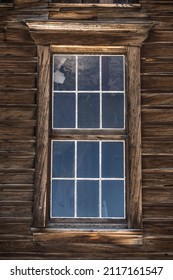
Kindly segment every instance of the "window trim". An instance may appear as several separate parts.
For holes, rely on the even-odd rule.
[[[72,54],[88,48],[90,52],[92,48],[96,53],[99,50],[104,53],[114,50],[123,51],[127,51],[128,83],[128,90],[130,97],[128,106],[129,124],[129,152],[130,156],[129,161],[129,184],[131,185],[129,195],[129,206],[131,210],[127,229],[118,229],[111,231],[103,231],[106,236],[114,236],[114,243],[119,244],[142,244],[142,197],[141,174],[141,120],[140,97],[140,47],[142,43],[147,37],[152,23],[136,23],[128,24],[103,22],[101,23],[87,23],[85,22],[74,24],[63,22],[34,22],[29,21],[27,23],[32,37],[37,44],[38,54],[38,108],[37,131],[37,143],[36,166],[34,206],[33,235],[35,240],[40,242],[45,238],[45,234],[50,233],[49,239],[52,240],[56,238],[60,238],[62,231],[55,228],[46,228],[46,223],[48,215],[47,202],[48,197],[47,192],[47,183],[48,161],[49,151],[48,153],[49,131],[50,88],[51,80],[51,67],[50,63],[51,53],[57,51],[57,48],[66,51],[71,49]],[[86,45],[88,34],[92,37],[95,36],[95,45]],[[74,237],[80,233],[75,230],[68,229],[66,235]],[[108,35],[109,40],[104,42],[104,47],[102,38]],[[82,46],[78,40],[83,36],[84,40]],[[73,45],[71,38],[69,38],[69,32],[73,33]],[[83,233],[85,237],[89,231],[84,229]],[[100,231],[97,231],[98,237],[100,236]],[[109,47],[112,41],[112,47]],[[140,121],[136,122],[137,118]],[[67,44],[67,38],[69,39]],[[93,232],[93,235],[97,234]]]

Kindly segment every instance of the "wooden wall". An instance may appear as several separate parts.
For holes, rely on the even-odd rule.
[[[13,5],[0,5],[1,20],[0,25],[0,259],[42,259],[67,259],[153,259],[173,259],[173,44],[173,1],[140,0],[141,7],[135,6],[131,9],[128,5],[125,10],[120,8],[86,6],[82,9],[74,6],[73,8],[59,7],[55,4],[48,5],[47,1],[25,0],[15,0]],[[142,90],[141,94],[142,104],[142,166],[144,241],[142,246],[117,246],[108,241],[99,244],[94,241],[76,239],[65,244],[61,241],[51,245],[47,240],[42,246],[34,243],[31,231],[35,167],[36,124],[37,120],[37,49],[31,37],[25,24],[26,19],[87,19],[91,20],[106,19],[115,20],[117,16],[123,19],[137,20],[137,18],[148,18],[155,23],[148,37],[141,50],[141,74]]]

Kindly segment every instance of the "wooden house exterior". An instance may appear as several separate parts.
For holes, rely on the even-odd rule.
[[[173,0],[142,0],[116,4],[111,1],[63,1],[15,0],[13,1],[0,1],[0,154],[0,259],[173,259]],[[130,104],[131,109],[129,126],[131,155],[138,159],[131,163],[130,181],[135,186],[130,193],[131,225],[130,230],[116,229],[111,231],[70,229],[58,230],[54,227],[47,229],[46,224],[47,211],[45,205],[48,199],[46,195],[47,181],[49,174],[49,163],[48,134],[50,122],[51,104],[50,98],[51,90],[51,53],[62,52],[110,52],[116,49],[120,52],[126,50],[129,56],[128,74],[130,78],[129,87],[133,100]],[[135,184],[141,185],[141,189],[137,188]],[[138,144],[138,149],[133,148]]]

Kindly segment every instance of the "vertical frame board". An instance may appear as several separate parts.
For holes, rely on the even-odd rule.
[[[130,184],[129,193],[129,228],[142,228],[142,193],[141,178],[142,174],[141,157],[141,97],[140,74],[140,47],[129,47],[127,56],[128,60],[127,65],[128,63],[128,89],[129,93],[128,110],[128,114],[129,124],[128,122],[129,130],[129,156],[130,154],[129,163],[129,186]]]
[[[47,192],[46,187],[47,181],[48,159],[48,150],[49,128],[49,118],[50,86],[50,51],[48,46],[37,46],[38,54],[38,105],[37,134],[36,169],[35,185],[34,206],[34,211],[33,226],[41,227],[45,227],[46,217],[46,204]]]

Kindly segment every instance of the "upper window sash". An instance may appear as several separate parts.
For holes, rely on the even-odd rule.
[[[102,55],[94,54],[80,54],[76,55],[70,54],[55,54],[53,57],[53,65],[52,102],[53,106],[52,111],[52,129],[93,129],[108,129],[125,130],[125,55],[106,54]],[[59,110],[55,109],[59,106]],[[107,75],[109,72],[109,78]]]

